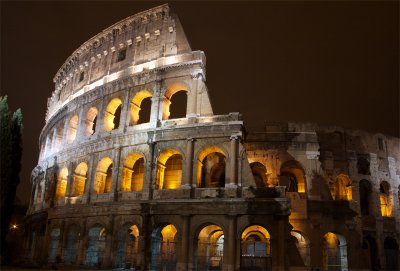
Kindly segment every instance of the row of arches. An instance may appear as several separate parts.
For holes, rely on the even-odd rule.
[[[374,213],[372,209],[374,205],[373,192],[372,186],[370,181],[364,179],[360,181],[359,185],[360,203],[361,215],[371,215]],[[386,181],[381,181],[379,185],[379,204],[380,208],[381,216],[385,217],[389,217],[393,216],[393,199],[392,192],[390,184]]]
[[[204,147],[198,156],[197,179],[197,186],[203,188],[224,187],[225,183],[226,159],[224,151],[216,146]],[[183,157],[182,153],[175,149],[167,149],[158,155],[155,178],[155,189],[177,189],[181,187],[183,169],[182,165]],[[120,192],[142,191],[146,168],[146,163],[145,156],[140,153],[131,153],[125,158],[121,173]],[[81,162],[76,167],[71,178],[71,188],[67,188],[69,175],[67,167],[61,168],[58,175],[56,190],[56,198],[61,198],[67,195],[67,189],[70,191],[69,196],[81,196],[85,194],[86,180],[88,176],[88,166],[86,162]],[[106,156],[99,161],[95,169],[93,185],[93,192],[96,194],[110,193],[113,177],[113,160]]]
[[[106,246],[111,243],[106,241],[111,238],[105,227],[100,224],[95,224],[87,230],[86,237],[80,235],[78,226],[73,224],[68,228],[64,244],[60,244],[60,228],[53,228],[50,233],[50,240],[48,258],[49,263],[60,262],[67,264],[77,264],[79,243],[81,239],[86,241],[85,249],[83,253],[83,263],[88,266],[103,266],[106,254]],[[226,234],[223,228],[216,224],[209,223],[202,226],[195,231],[195,238],[191,241],[193,245],[192,260],[193,270],[222,270],[225,259],[224,257],[227,243]],[[272,270],[272,259],[271,236],[266,228],[258,224],[248,226],[240,233],[240,264],[241,270]],[[177,252],[180,247],[181,237],[176,226],[172,224],[163,224],[158,226],[151,231],[148,265],[148,270],[176,270],[177,264]],[[124,268],[137,267],[144,264],[144,252],[141,248],[146,240],[140,231],[138,225],[130,223],[124,223],[114,234],[112,244],[111,257],[116,268]],[[331,232],[327,232],[323,237],[322,254],[322,260],[323,270],[348,270],[347,242],[343,235]],[[292,231],[291,234],[295,241],[297,249],[305,267],[311,267],[310,240],[298,231]],[[396,239],[394,245],[390,246],[392,240],[385,240],[385,250],[398,251]]]
[[[161,116],[157,116],[155,119],[159,118],[163,120],[186,117],[187,97],[187,93],[189,89],[184,83],[174,83],[167,88],[160,104],[162,112]],[[47,137],[41,151],[42,153],[41,157],[45,157],[60,150],[64,141],[69,145],[74,142],[78,134],[80,120],[78,114],[74,114],[70,116],[66,127],[65,121],[61,121]],[[130,115],[129,125],[135,125],[149,122],[152,114],[156,114],[156,112],[152,112],[153,93],[146,89],[137,92],[132,99],[130,105]],[[102,131],[109,132],[119,128],[121,123],[121,116],[123,104],[123,100],[119,98],[113,98],[108,103],[104,110],[102,118]],[[82,133],[87,137],[91,136],[99,129],[98,121],[99,109],[95,106],[91,106],[83,116],[84,118],[81,125],[84,130]],[[175,105],[172,111],[172,104]]]
[[[50,233],[50,240],[48,249],[48,262],[53,263],[77,264],[78,258],[79,244],[82,240],[86,240],[83,262],[86,266],[103,266],[106,253],[107,239],[110,234],[102,224],[96,224],[89,228],[86,236],[81,236],[77,225],[73,224],[68,227],[64,244],[60,240],[61,233],[60,228],[53,228]],[[193,260],[194,270],[221,270],[224,259],[224,249],[226,245],[224,230],[218,225],[209,223],[204,225],[196,231],[196,237],[193,241]],[[148,262],[148,270],[176,270],[177,258],[177,251],[179,247],[180,237],[177,228],[172,224],[162,224],[152,230],[150,244],[150,258]],[[262,270],[268,270],[272,267],[270,237],[269,232],[263,227],[259,225],[252,225],[245,228],[241,235],[241,267],[246,268],[258,267]],[[144,264],[143,254],[140,250],[140,242],[146,242],[141,234],[137,225],[129,223],[125,223],[119,228],[114,236],[112,255],[114,267],[119,268],[136,267]]]

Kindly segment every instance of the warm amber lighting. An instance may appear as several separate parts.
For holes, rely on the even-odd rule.
[[[86,181],[86,176],[88,168],[87,164],[83,162],[76,167],[73,177],[72,192],[72,196],[82,196],[84,193]]]
[[[382,181],[380,185],[380,197],[381,215],[384,217],[388,217],[392,216],[392,201],[390,197],[390,186],[388,182],[384,181]]]
[[[100,160],[100,161],[97,166],[96,171],[94,183],[94,189],[95,193],[99,194],[106,193],[110,192],[112,177],[112,161],[109,157],[105,157]]]
[[[86,118],[86,131],[85,129],[86,136],[88,136],[92,135],[95,131],[96,127],[95,126],[95,121],[97,117],[98,112],[97,108],[93,107],[92,107],[87,111]]]
[[[121,192],[134,191],[138,191],[142,190],[143,185],[144,171],[144,160],[142,155],[137,153],[129,155],[124,162],[124,166],[122,170],[121,187]]]
[[[381,194],[380,197],[381,215],[384,217],[390,217],[392,212],[391,207],[389,203],[389,200],[387,195],[383,194]]]
[[[270,239],[270,235],[267,230],[263,227],[258,225],[254,225],[247,227],[243,232],[241,238],[243,239],[241,240],[246,240],[248,236],[253,235],[255,234],[261,238],[261,240]]]
[[[161,230],[162,239],[163,237],[163,242],[173,242],[176,234],[177,232],[177,230],[174,225],[170,224],[166,226]]]
[[[338,245],[338,239],[336,235],[336,234],[329,232],[326,235],[325,233],[324,239],[325,237],[325,241],[328,247],[332,248],[336,248]]]
[[[281,176],[292,176],[296,179],[297,183],[297,191],[288,191],[291,192],[299,192],[303,193],[306,192],[306,183],[305,172],[303,168],[299,162],[292,160],[286,162],[281,166],[280,173]]]
[[[337,177],[335,181],[334,186],[331,192],[332,192],[332,197],[336,200],[352,200],[352,183],[350,179],[347,175],[342,174],[338,176]]]
[[[144,99],[152,97],[152,93],[147,90],[142,90],[138,92],[134,97],[131,104],[131,117],[130,124],[133,125],[138,123],[139,119],[139,113],[141,109],[141,104]]]
[[[157,165],[156,184],[157,189],[176,189],[180,188],[181,184],[182,176],[182,156],[179,151],[173,149],[169,149],[160,154]]]
[[[61,198],[65,196],[67,186],[68,170],[67,168],[62,168],[59,173],[56,190],[56,198]]]
[[[197,167],[197,173],[196,177],[197,181],[197,186],[199,187],[203,187],[201,186],[202,174],[203,169],[202,171],[203,166],[207,166],[203,164],[204,160],[208,155],[213,154],[213,153],[220,154],[224,157],[225,157],[225,153],[219,148],[215,146],[209,146],[203,149],[202,149],[198,156]],[[223,164],[221,163],[225,161],[219,161],[219,159],[214,160],[214,164],[219,163]],[[208,164],[208,168],[212,168],[213,165],[209,165]]]
[[[121,106],[122,102],[120,99],[116,98],[112,100],[111,100],[106,109],[106,110],[104,114],[104,130],[107,131],[112,131],[115,127],[115,113],[119,106]]]
[[[164,95],[165,96],[163,102],[163,113],[162,118],[163,120],[167,120],[168,119],[170,115],[170,111],[171,99],[174,94],[180,91],[188,91],[188,87],[185,85],[181,83],[174,83],[168,87]]]
[[[129,234],[136,237],[137,239],[139,236],[139,230],[137,226],[136,225],[132,225],[129,229],[130,230]]]

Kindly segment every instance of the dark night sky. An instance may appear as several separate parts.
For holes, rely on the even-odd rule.
[[[210,92],[214,113],[221,114],[238,111],[243,114],[247,130],[262,130],[264,121],[305,121],[332,124],[399,136],[399,2],[315,2],[171,2],[170,7],[178,14],[192,48],[205,51],[207,58],[207,85]],[[23,165],[18,195],[25,202],[29,201],[30,187],[29,180],[30,172],[37,163],[39,134],[44,124],[47,100],[54,88],[52,78],[63,63],[81,44],[105,28],[124,18],[162,3],[156,2],[1,2],[1,95],[8,95],[11,109],[22,108],[24,116],[24,144]]]

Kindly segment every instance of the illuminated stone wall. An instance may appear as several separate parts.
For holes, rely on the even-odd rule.
[[[170,12],[167,4],[132,16],[103,31],[85,43],[70,56],[54,77],[55,89],[49,101],[46,122],[39,140],[41,150],[37,165],[32,172],[32,193],[26,228],[25,256],[27,261],[77,266],[86,265],[104,268],[134,266],[139,270],[274,270],[308,270],[312,267],[326,270],[340,264],[342,270],[364,270],[394,267],[398,256],[400,161],[399,139],[377,134],[343,129],[339,127],[297,123],[267,124],[263,131],[246,133],[240,113],[214,116],[205,82],[205,56],[203,52],[191,50],[177,17]],[[172,118],[178,106],[185,108],[187,113],[181,118]],[[178,105],[174,99],[177,93],[184,93],[187,102]]]

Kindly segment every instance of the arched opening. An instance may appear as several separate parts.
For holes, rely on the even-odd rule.
[[[361,180],[359,184],[360,203],[361,213],[363,215],[370,215],[370,201],[372,192],[372,188],[370,182],[366,180]]]
[[[195,244],[195,253],[194,257],[196,270],[222,270],[223,257],[224,249],[224,233],[221,227],[217,225],[209,225],[202,228],[199,233],[198,238],[197,244]]]
[[[337,176],[335,180],[333,188],[331,192],[334,200],[352,200],[352,183],[350,179],[347,175],[342,174],[338,176]]]
[[[182,155],[178,151],[173,149],[169,149],[160,154],[157,165],[156,182],[156,189],[176,189],[180,188],[181,184],[182,176]]]
[[[390,217],[392,214],[392,204],[390,196],[390,186],[388,182],[384,181],[382,181],[380,185],[380,197],[381,215],[384,217]]]
[[[68,169],[65,167],[60,170],[58,177],[56,191],[56,198],[59,199],[63,197],[65,197],[67,185],[68,175]]]
[[[157,227],[153,232],[151,236],[151,265],[150,270],[155,270],[176,271],[176,252],[175,252],[177,244],[175,239],[177,232],[176,226],[169,224],[169,225]]]
[[[144,159],[142,155],[137,153],[133,153],[135,154],[131,154],[126,158],[122,172],[121,189],[122,192],[137,191],[141,191],[143,187],[144,169]]]
[[[364,255],[364,259],[368,262],[366,262],[366,267],[367,267],[371,270],[377,271],[380,270],[379,255],[377,246],[375,238],[374,238],[369,235],[368,234],[365,238],[364,236],[362,247]]]
[[[391,237],[386,237],[384,241],[384,245],[386,264],[386,269],[384,270],[390,270],[392,271],[399,270],[398,261],[398,245],[397,240]]]
[[[244,270],[271,270],[272,266],[271,254],[270,243],[270,236],[268,232],[264,227],[257,225],[253,225],[248,227],[242,232],[241,239],[241,268]]]
[[[88,239],[86,255],[86,265],[91,266],[101,266],[103,262],[106,242],[106,232],[105,228],[100,225],[96,225],[89,229],[88,235]]]
[[[54,143],[55,151],[58,151],[62,149],[62,144],[64,128],[64,121],[63,121],[57,126],[56,130],[55,141]]]
[[[265,166],[262,163],[258,162],[254,162],[250,164],[250,165],[255,182],[257,187],[267,187],[268,185],[267,174],[267,170]]]
[[[104,114],[104,130],[107,131],[111,131],[115,129],[118,129],[120,124],[120,118],[122,105],[122,101],[117,98],[113,98],[107,106],[106,110]]]
[[[97,119],[98,111],[96,107],[92,107],[87,111],[85,123],[86,124],[86,128],[85,132],[86,136],[89,136],[94,134],[96,130]]]
[[[61,260],[60,256],[58,253],[60,238],[60,229],[58,228],[54,228],[56,229],[52,229],[50,233],[50,240],[48,258],[48,262],[51,263],[60,262]]]
[[[341,235],[329,232],[324,236],[323,251],[323,264],[324,270],[336,270],[334,271],[348,270],[347,255],[347,246],[345,238]]]
[[[74,172],[72,188],[72,196],[81,196],[84,194],[85,190],[86,179],[88,167],[86,163],[82,162],[76,168]]]
[[[70,119],[68,128],[67,133],[67,142],[68,144],[72,143],[75,139],[77,134],[78,124],[79,119],[78,115],[75,115]]]
[[[64,249],[64,262],[67,264],[76,264],[78,246],[79,238],[79,230],[77,226],[73,224],[69,228],[67,233],[66,242],[66,246]]]
[[[118,232],[117,237],[117,249],[116,254],[115,267],[128,269],[137,266],[138,262],[138,256],[137,258],[139,246],[139,231],[137,226],[129,224],[124,224]]]
[[[198,157],[197,176],[197,186],[201,188],[210,188],[225,187],[225,179],[226,159],[225,154],[219,147],[211,146],[206,148],[201,151]]]
[[[306,190],[306,185],[305,172],[303,168],[300,163],[294,160],[290,160],[282,164],[280,169],[280,173],[279,182],[281,186],[286,186],[286,191],[289,192],[305,192]]]
[[[187,93],[188,89],[186,85],[179,83],[175,83],[168,87],[165,93],[163,105],[163,114],[162,119],[165,120],[173,118],[182,118],[186,117]],[[172,114],[171,111],[171,107],[174,103]]]
[[[310,266],[310,260],[311,262],[310,253],[310,243],[308,239],[303,234],[298,231],[291,231],[291,235],[296,238],[296,246],[302,259],[305,266],[308,267]]]
[[[53,144],[52,146],[52,134],[49,134],[46,139],[45,150],[45,157],[49,156],[53,151],[52,148]]]
[[[140,90],[134,97],[131,104],[130,119],[130,125],[145,123],[150,121],[151,104],[151,100],[152,94],[147,90]]]
[[[97,194],[109,193],[111,189],[112,177],[112,161],[109,157],[105,157],[100,160],[100,161],[97,166],[96,171],[94,185],[94,192]]]

